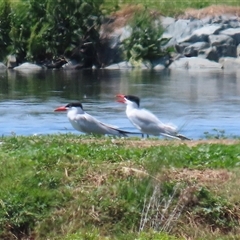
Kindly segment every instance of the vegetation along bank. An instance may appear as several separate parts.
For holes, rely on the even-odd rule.
[[[67,69],[96,68],[131,68],[135,67],[160,69],[168,67],[172,69],[178,68],[197,69],[206,68],[212,70],[229,69],[230,65],[237,70],[239,63],[239,14],[240,10],[237,1],[231,1],[231,6],[221,5],[213,5],[217,1],[205,1],[204,3],[196,1],[191,2],[185,1],[171,1],[171,7],[167,1],[161,1],[157,3],[153,1],[146,2],[145,6],[141,4],[128,5],[132,2],[125,1],[120,4],[116,1],[110,2],[102,0],[86,1],[88,0],[54,1],[45,0],[40,2],[35,0],[27,1],[20,0],[16,1],[4,0],[0,4],[0,13],[1,29],[0,36],[2,40],[0,44],[0,59],[5,64],[0,67],[12,68],[27,62],[34,63],[45,68],[62,68],[63,66]],[[25,64],[21,68],[30,68],[35,66]]]

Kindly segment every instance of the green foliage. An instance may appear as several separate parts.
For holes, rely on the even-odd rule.
[[[9,0],[2,0],[0,3],[0,57],[1,59],[4,58],[7,53],[7,49],[9,42],[10,44],[9,32],[11,27],[10,25],[11,23],[10,18],[10,14],[11,12]]]
[[[10,13],[11,21],[11,29],[9,33],[11,44],[9,44],[10,53],[15,54],[16,54],[17,58],[22,60],[26,58],[25,57],[27,49],[27,43],[30,33],[31,23],[32,23],[29,15],[31,12],[27,1],[17,1],[12,3],[11,8],[11,15]]]
[[[160,38],[163,32],[163,29],[160,24],[160,21],[147,9],[137,11],[134,15],[132,21],[130,22],[130,26],[132,30],[131,36],[123,41],[123,51],[126,59],[133,63],[135,65],[142,62],[144,60],[153,60],[157,58],[166,54],[162,49],[162,45],[167,42],[163,39]]]
[[[39,32],[38,27],[34,28],[37,30],[32,32],[32,37],[30,42],[29,40],[29,45],[33,47],[29,48],[30,54],[35,55],[34,48],[34,43],[35,38],[40,39],[45,43],[47,47],[54,55],[54,56],[65,55],[69,56],[75,48],[79,47],[79,45],[87,42],[87,41],[94,45],[98,40],[98,36],[97,31],[99,27],[99,17],[100,13],[98,9],[102,1],[79,1],[74,0],[70,1],[58,1],[58,5],[53,1],[48,1],[46,9],[46,16],[45,23],[41,25]]]
[[[223,130],[215,129],[214,128],[212,132],[204,132],[206,139],[226,139],[227,137],[225,135],[225,131]]]
[[[173,236],[164,233],[151,231],[149,232],[142,232],[138,234],[125,234],[125,236],[121,238],[112,238],[110,239],[117,240],[126,240],[124,239],[133,240],[176,240],[180,240],[184,238],[177,238]],[[87,232],[79,232],[74,234],[70,234],[61,240],[78,240],[82,239],[87,240],[100,240],[98,239],[105,240],[109,240],[110,238],[108,237],[100,236],[99,232],[91,229]]]
[[[96,0],[92,1],[88,0],[72,0],[68,1],[62,0],[57,1],[47,0],[40,1],[36,0],[25,1],[21,0],[11,3],[11,10],[10,14],[8,11],[9,0],[4,0],[4,4],[0,5],[0,10],[4,11],[4,17],[8,25],[4,26],[6,34],[10,36],[6,44],[10,46],[10,53],[15,53],[20,61],[27,60],[33,60],[37,61],[55,58],[63,55],[69,57],[74,55],[74,51],[82,53],[82,60],[84,61],[90,55],[89,52],[93,53],[99,41],[98,31],[100,26],[100,18],[101,14],[100,7],[102,3],[102,0]],[[9,14],[10,18],[7,18]]]
[[[170,0],[172,1],[166,0],[157,1],[155,0],[145,0],[144,2],[141,0],[104,0],[104,7],[109,11],[116,9],[123,5],[130,4],[143,4],[149,8],[149,9],[153,9],[159,11],[165,16],[173,16],[173,17],[182,13],[188,8],[195,8],[197,9],[206,7],[212,5],[216,5],[223,4],[221,5],[239,6],[239,1],[237,0],[226,1],[220,0],[222,1],[216,0],[183,0],[185,1],[177,0]]]
[[[48,162],[43,165],[42,158],[43,158],[44,148],[32,149],[34,153],[31,153],[31,140],[24,143],[15,138],[13,138],[8,142],[8,146],[12,146],[7,155],[3,154],[0,155],[0,159],[1,163],[4,167],[0,175],[3,180],[0,188],[1,196],[0,221],[0,229],[2,229],[0,235],[5,236],[6,232],[6,226],[13,231],[12,233],[16,236],[20,237],[31,233],[31,229],[35,226],[36,222],[41,220],[45,216],[49,216],[49,210],[55,207],[60,207],[62,202],[66,200],[69,196],[66,190],[64,193],[58,190],[61,186],[61,173],[54,171],[54,165]],[[14,151],[18,152],[22,148],[26,151],[18,155],[15,155]],[[32,157],[28,158],[30,154]],[[10,157],[14,154],[13,158]],[[37,151],[40,154],[36,154]],[[26,160],[24,154],[27,158]]]
[[[219,196],[214,196],[208,189],[204,188],[200,188],[199,191],[196,192],[196,196],[198,200],[197,207],[195,205],[194,211],[194,215],[198,216],[200,220],[203,223],[212,226],[212,229],[222,229],[223,232],[233,228],[239,225],[238,221],[239,217],[233,205],[229,203],[224,199]]]

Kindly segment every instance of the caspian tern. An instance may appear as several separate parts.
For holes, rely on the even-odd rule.
[[[90,134],[105,135],[105,134],[110,135],[123,136],[127,136],[128,132],[121,130],[110,125],[105,124],[97,120],[97,119],[90,115],[85,112],[84,111],[81,103],[79,102],[73,102],[75,103],[70,103],[65,106],[58,107],[53,111],[67,111],[67,116],[73,128],[84,133]]]
[[[140,100],[137,96],[129,95],[118,94],[116,97],[118,98],[118,102],[124,103],[127,105],[126,108],[126,114],[131,123],[139,130],[144,134],[157,136],[161,135],[167,137],[180,140],[190,140],[190,139],[178,133],[177,127],[174,126],[169,124],[165,124],[160,121],[154,114],[145,109],[141,109],[140,106]]]

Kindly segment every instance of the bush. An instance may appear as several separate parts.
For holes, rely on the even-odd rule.
[[[131,62],[135,65],[142,62],[142,61],[147,60],[151,61],[166,54],[166,52],[162,50],[162,45],[167,42],[163,39],[160,38],[163,33],[163,29],[158,18],[158,14],[152,13],[147,9],[137,11],[134,15],[130,23],[130,26],[132,30],[131,36],[123,41],[123,48],[124,58]]]
[[[4,0],[0,2],[0,24],[1,22],[0,29],[0,58],[4,58],[7,53],[7,48],[10,41],[9,32],[11,27],[10,16],[11,9],[10,8],[10,3],[7,1],[9,0]]]
[[[40,62],[47,59],[51,60],[63,56],[71,58],[76,58],[83,61],[85,65],[90,65],[97,59],[95,50],[99,40],[98,31],[100,26],[101,8],[102,0],[71,0],[67,1],[63,0],[54,1],[50,0],[45,0],[41,1],[35,0],[26,1],[20,0],[13,3],[8,0],[4,0],[3,4],[0,5],[1,18],[5,19],[4,31],[0,37],[5,39],[4,44],[11,47],[7,53],[15,54],[20,62],[28,60]],[[10,37],[7,39],[8,33]],[[10,2],[11,4],[11,11],[10,8]]]
[[[58,57],[62,55],[74,58],[79,58],[84,61],[88,57],[93,55],[88,52],[95,48],[98,41],[98,31],[100,24],[100,5],[102,2],[98,0],[97,1],[81,0],[80,1],[74,0],[69,1],[61,0],[56,3],[55,1],[48,1],[46,8],[46,14],[42,21],[42,23],[37,21],[32,29],[31,36],[29,40],[28,51],[28,58],[32,58],[35,56],[41,56],[44,49],[45,49],[44,55],[50,55],[50,57]],[[36,2],[40,5],[39,1]]]

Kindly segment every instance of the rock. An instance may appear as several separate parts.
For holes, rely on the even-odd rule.
[[[170,17],[165,17],[161,16],[160,18],[161,24],[164,29],[168,28],[170,25],[174,24],[176,20],[174,18]]]
[[[229,28],[227,29],[226,29],[220,32],[220,34],[222,34],[227,35],[231,37],[235,40],[237,46],[240,42],[240,28]]]
[[[201,21],[197,20],[192,21],[190,20],[180,19],[175,22],[171,24],[167,28],[165,32],[170,35],[179,42],[179,40],[189,36],[195,31],[193,30],[199,29],[197,28],[202,27],[202,25]]]
[[[210,35],[208,36],[208,40],[212,47],[213,46],[217,46],[225,44],[231,45],[235,45],[236,44],[235,40],[231,37],[227,35],[221,34],[217,34],[219,35]]]
[[[115,64],[110,65],[104,68],[107,69],[131,69],[133,68],[132,64],[128,63],[130,62],[125,61]]]
[[[41,66],[34,64],[26,62],[27,63],[24,63],[14,68],[14,70],[27,71],[42,70],[43,68]]]
[[[68,62],[63,65],[62,64],[62,68],[67,69],[73,69],[73,68],[77,63],[78,65],[78,62],[74,60],[69,60]]]
[[[238,44],[236,50],[236,52],[237,56],[235,57],[240,57],[240,44]]]
[[[134,68],[147,69],[152,69],[152,65],[149,61],[145,61],[133,62],[132,63],[125,61],[122,62],[110,65],[104,68],[105,69],[130,69]]]
[[[222,44],[224,45],[216,46],[216,47],[219,57],[236,57],[237,55],[237,47],[234,45]]]
[[[176,43],[175,48],[178,53],[182,54],[184,52],[185,48],[191,45],[191,43],[187,42],[183,42],[179,43]]]
[[[193,70],[193,69],[197,70],[201,69],[210,70],[221,70],[222,68],[222,64],[211,61],[208,60],[208,59],[193,57],[189,58],[182,58],[178,60],[173,62],[169,67],[169,69],[175,69],[177,68]]]
[[[239,70],[240,68],[240,58],[224,57],[226,58],[222,58],[219,60],[219,64],[220,62],[223,66],[224,71],[228,71]]]
[[[7,68],[11,69],[17,66],[17,60],[15,55],[8,55],[7,58]]]
[[[216,51],[218,52],[218,56],[221,57],[225,57],[227,56],[232,57],[236,57],[237,55],[236,41],[231,37],[227,35],[221,34],[217,35],[209,35],[209,41],[211,45],[216,47]]]
[[[188,46],[184,49],[183,54],[184,56],[191,57],[198,56],[198,52],[202,49],[207,48],[209,47],[209,43],[205,42],[197,42]]]
[[[67,63],[67,60],[64,58],[58,58],[58,59],[49,63],[46,63],[45,66],[49,69],[57,69],[62,68],[63,65]]]
[[[221,7],[221,11],[217,13],[210,10],[206,12],[201,10],[196,10],[194,15],[192,9],[188,15],[183,15],[181,20],[179,17],[178,19],[162,16],[158,18],[162,26],[165,30],[160,38],[169,40],[163,47],[162,45],[163,50],[168,50],[168,47],[176,49],[175,56],[163,62],[156,60],[152,61],[152,65],[140,62],[133,63],[123,62],[120,52],[120,49],[122,41],[130,36],[134,30],[126,24],[121,26],[114,24],[115,28],[112,27],[110,32],[109,25],[105,24],[105,27],[100,32],[101,39],[107,38],[108,40],[105,45],[102,45],[98,56],[103,64],[102,67],[106,67],[108,69],[127,69],[137,67],[144,69],[154,68],[155,69],[162,69],[169,66],[170,68],[205,69],[221,69],[222,65],[219,63],[219,59],[223,57],[235,57],[240,56],[240,18],[236,15],[223,13]],[[112,23],[116,20],[112,19]],[[174,62],[170,64],[171,60]]]
[[[210,35],[217,34],[222,28],[223,27],[219,24],[217,25],[213,24],[215,25],[204,26],[200,28],[195,30],[191,35],[180,40],[180,42],[193,42],[191,43],[198,42],[207,42],[208,40],[208,36]]]
[[[205,58],[211,61],[213,61],[218,62],[219,58],[219,57],[216,47],[208,47],[210,48],[200,50],[198,53],[198,57]]]
[[[78,62],[78,61],[72,59],[70,60],[66,63],[63,65],[62,66],[63,69],[66,70],[82,69],[84,68],[83,64]]]
[[[153,69],[156,70],[164,70],[166,67],[162,64],[158,64],[154,66]]]
[[[192,20],[180,19],[170,24],[166,29],[162,37],[170,39],[168,43],[167,42],[166,47],[173,46],[181,42],[181,39],[183,39],[191,35],[193,31],[201,27],[202,27],[202,22],[199,20],[196,19]]]
[[[158,68],[162,68],[163,65],[164,69],[166,67],[170,64],[170,55],[165,55],[167,56],[164,56],[156,60],[152,61],[152,64],[151,64],[154,69]]]
[[[7,67],[6,66],[4,63],[0,62],[0,70],[6,70]]]

